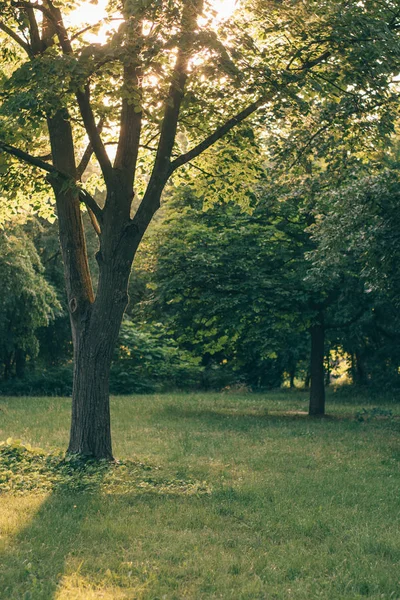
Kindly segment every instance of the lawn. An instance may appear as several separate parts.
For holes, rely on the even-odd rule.
[[[385,399],[329,393],[327,419],[309,419],[304,414],[308,404],[305,393],[287,391],[267,394],[208,394],[119,397],[112,400],[114,452],[121,465],[81,468],[70,462],[58,467],[59,458],[12,447],[14,442],[2,447],[0,461],[0,598],[6,600],[177,599],[354,600],[363,598],[400,599],[399,462],[400,405]],[[0,440],[15,438],[50,451],[67,445],[70,400],[62,398],[0,398]],[[7,447],[14,462],[5,464]]]

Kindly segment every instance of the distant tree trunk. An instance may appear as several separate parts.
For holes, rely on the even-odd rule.
[[[304,381],[304,387],[305,389],[309,389],[310,385],[310,380],[311,378],[309,370],[306,373]]]
[[[311,362],[310,366],[311,384],[310,392],[309,415],[314,416],[325,415],[325,393],[324,370],[324,337],[325,339],[323,311],[319,310],[315,321],[310,330],[311,336]]]
[[[351,352],[350,357],[350,369],[351,379],[353,384],[356,384],[356,377],[355,360],[355,356],[353,352]]]
[[[361,354],[358,350],[355,353],[355,382],[358,384],[362,385],[366,385],[368,382],[366,371],[363,359]]]
[[[21,349],[17,349],[15,355],[16,377],[19,378],[23,378],[25,374],[26,360],[26,356],[25,352]]]
[[[331,379],[331,373],[330,356],[330,352],[328,349],[328,352],[326,356],[326,364],[327,366],[325,376],[325,385],[328,386],[330,385]]]
[[[5,381],[9,380],[11,375],[12,367],[12,353],[7,353],[4,360],[4,366],[3,377]]]
[[[294,367],[289,370],[290,383],[290,389],[294,389],[295,387],[295,382],[294,384],[295,376],[295,367]]]

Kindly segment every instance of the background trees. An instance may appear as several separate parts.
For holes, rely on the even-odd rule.
[[[14,376],[21,378],[25,375],[26,358],[32,359],[36,357],[39,349],[38,338],[38,328],[47,326],[61,308],[54,289],[49,284],[43,275],[44,269],[33,244],[21,228],[14,227],[4,230],[0,239],[0,341],[0,360],[2,368],[2,379],[7,380]]]
[[[89,30],[67,25],[68,5],[3,1],[0,29],[6,37],[0,115],[0,147],[9,157],[3,160],[3,194],[11,202],[23,184],[15,158],[29,165],[23,176],[29,180],[26,192],[36,199],[48,197],[50,184],[55,197],[74,350],[74,386],[70,452],[111,458],[108,387],[113,350],[127,303],[127,288],[132,262],[146,230],[159,207],[164,187],[184,164],[207,172],[213,146],[223,162],[215,173],[226,180],[225,193],[247,197],[248,175],[247,159],[260,156],[245,120],[251,117],[254,126],[263,127],[267,141],[286,124],[296,157],[308,160],[314,141],[321,136],[333,153],[335,133],[331,133],[331,123],[342,124],[349,140],[361,122],[373,124],[372,131],[387,132],[392,126],[396,91],[391,82],[398,65],[398,14],[392,1],[351,5],[341,0],[326,2],[251,2],[244,4],[239,17],[220,24],[214,18],[211,5],[197,0],[187,2],[109,3],[109,17],[120,21],[102,44],[91,43],[84,34]],[[91,277],[80,205],[85,205],[98,238],[97,262],[98,280]],[[96,157],[104,198],[95,198],[90,183],[81,184],[90,157]],[[263,343],[253,330],[247,342],[247,358],[256,343],[262,348],[260,359],[272,358],[274,342]],[[257,272],[245,258],[225,284],[243,295],[240,278],[243,270]],[[240,126],[242,138],[236,149],[223,149],[220,141]],[[270,294],[286,313],[286,297],[272,278]],[[255,308],[266,303],[266,293],[258,292],[250,304]],[[269,275],[281,266],[282,253],[272,259]],[[33,177],[34,166],[47,172],[47,179]],[[291,286],[289,267],[282,278],[286,285]],[[226,245],[239,243],[231,231]],[[319,299],[311,310],[321,314]],[[219,345],[225,345],[225,338],[217,331]],[[255,276],[250,289],[262,283]],[[272,309],[274,323],[282,319]],[[237,256],[225,256],[236,263]],[[221,310],[210,314],[214,320]],[[115,155],[107,151],[114,145]]]

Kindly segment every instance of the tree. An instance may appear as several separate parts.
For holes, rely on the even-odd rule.
[[[38,351],[38,342],[37,333],[39,328],[48,324],[60,307],[55,291],[47,282],[43,275],[43,267],[33,244],[20,227],[8,228],[0,238],[0,279],[1,283],[0,294],[0,359],[3,369],[2,378],[6,380],[13,376],[23,377],[27,357],[34,358]]]
[[[329,209],[313,230],[313,237],[318,240],[318,247],[312,259],[313,269],[317,278],[326,277],[331,280],[338,279],[338,273],[345,272],[357,280],[359,290],[345,300],[347,314],[341,317],[347,324],[346,331],[341,337],[342,346],[352,357],[352,369],[353,380],[359,383],[376,382],[380,386],[398,384],[399,376],[399,355],[398,351],[399,323],[398,317],[399,291],[398,263],[399,259],[399,229],[398,206],[400,190],[397,161],[387,153],[378,157],[380,162],[370,162],[353,169],[350,177],[337,188],[326,191],[323,201]],[[366,309],[358,320],[352,318],[348,307],[353,301],[353,315],[359,314],[362,297]]]
[[[34,167],[45,171],[55,197],[74,349],[75,364],[69,453],[112,458],[108,385],[110,364],[127,300],[127,288],[132,262],[147,227],[159,207],[163,189],[178,168],[193,161],[246,119],[264,107],[265,123],[275,127],[293,106],[299,106],[305,115],[310,109],[307,98],[315,97],[316,84],[306,74],[318,69],[336,87],[338,70],[343,74],[345,86],[352,85],[358,103],[369,102],[378,94],[383,102],[389,74],[395,69],[399,16],[392,1],[367,1],[350,8],[348,1],[314,2],[251,2],[243,11],[244,23],[230,22],[219,28],[213,25],[209,5],[201,0],[109,3],[110,16],[122,22],[103,45],[85,41],[85,31],[64,25],[69,3],[53,4],[52,0],[35,3],[24,0],[4,0],[0,3],[1,13],[0,29],[9,42],[2,49],[4,61],[0,149],[29,166],[23,175],[33,192],[47,196],[46,183],[32,176]],[[96,292],[92,286],[81,214],[81,202],[86,206],[99,239],[97,258],[99,277]],[[79,184],[92,153],[97,159],[107,194],[102,206]],[[4,186],[6,195],[22,184],[20,168],[6,160]],[[115,158],[112,162],[106,148],[108,143],[116,143]],[[362,64],[363,78],[357,73]],[[135,190],[142,195],[136,202]],[[85,137],[90,144],[84,149]]]

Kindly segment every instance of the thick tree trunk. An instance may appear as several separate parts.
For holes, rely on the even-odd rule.
[[[111,362],[109,357],[109,353],[104,347],[100,340],[94,339],[92,334],[82,334],[76,345],[74,353],[74,373],[70,438],[68,453],[79,454],[91,457],[112,459],[109,395],[109,371]],[[101,333],[100,335],[106,343],[105,336]]]
[[[311,363],[310,367],[311,381],[310,393],[309,416],[321,416],[325,414],[325,393],[324,370],[324,321],[322,311],[318,311],[315,322],[312,326],[310,331],[311,335]]]
[[[84,316],[77,319],[71,313],[71,320],[74,331],[74,357],[75,361],[72,406],[72,414],[70,438],[68,452],[98,458],[112,459],[109,392],[109,374],[114,350],[123,316],[128,300],[127,290],[131,266],[137,244],[133,239],[125,239],[126,229],[116,228],[115,234],[105,239],[100,235],[101,246],[97,256],[99,267],[99,282],[95,300]]]

